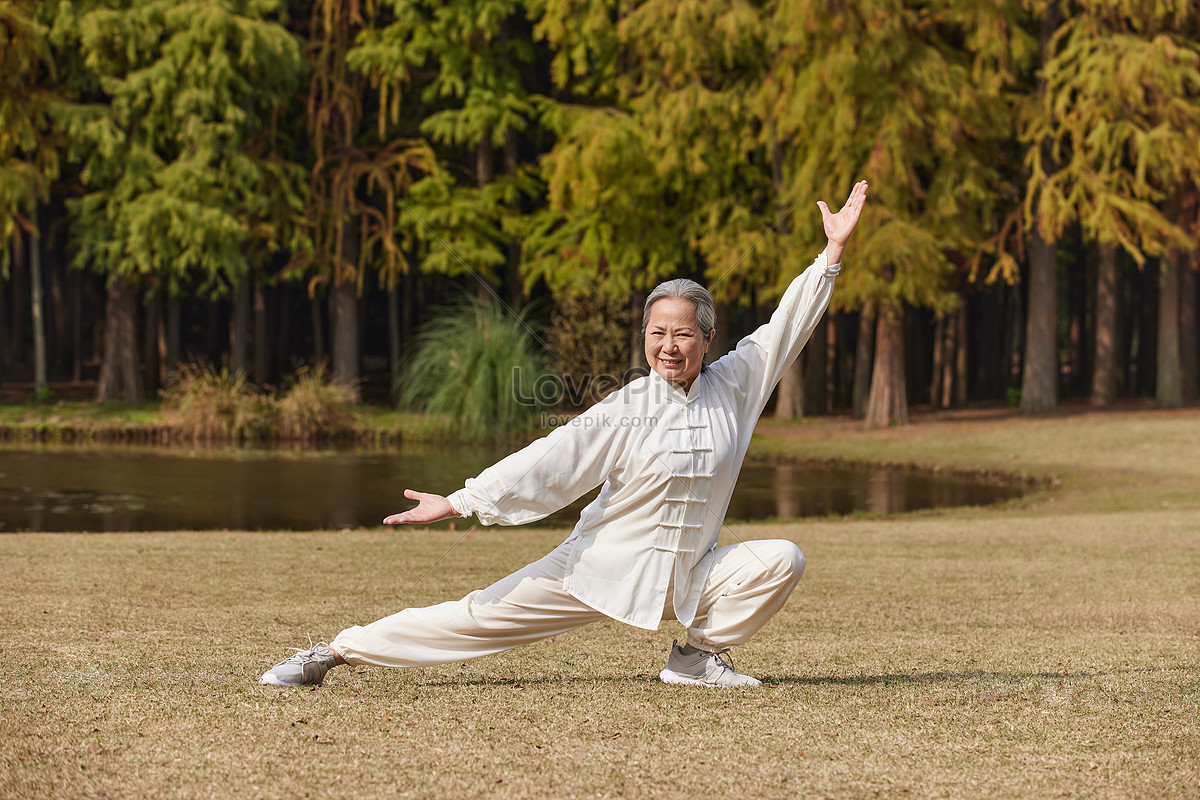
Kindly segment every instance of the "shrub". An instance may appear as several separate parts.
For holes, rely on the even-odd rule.
[[[346,407],[354,400],[350,388],[341,382],[335,381],[323,365],[313,368],[303,368],[294,373],[290,388],[278,401],[279,435],[286,439],[307,440],[333,438],[352,429],[353,420]]]
[[[531,427],[538,409],[531,388],[546,371],[540,355],[535,351],[533,332],[524,314],[514,316],[495,304],[472,300],[442,310],[426,325],[419,338],[416,353],[403,374],[398,393],[404,406],[436,416],[441,434],[472,442],[504,438]]]
[[[590,406],[620,385],[630,362],[630,309],[627,297],[593,287],[586,287],[558,297],[547,342],[557,358],[556,369],[567,379],[563,383],[570,388],[569,396],[562,399],[573,406]]]
[[[241,372],[232,373],[226,368],[216,369],[206,365],[186,364],[171,374],[163,394],[165,407],[176,414],[176,422],[184,436],[198,442],[259,440],[271,437],[275,428],[275,410],[270,400],[252,387]]]

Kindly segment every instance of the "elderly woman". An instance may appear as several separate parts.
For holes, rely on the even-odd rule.
[[[585,508],[571,535],[548,555],[490,586],[456,601],[402,611],[370,624],[345,629],[332,641],[295,654],[262,675],[260,683],[287,686],[322,683],[327,670],[341,663],[398,667],[444,664],[496,653],[554,636],[608,617],[653,631],[663,620],[676,619],[688,631],[685,645],[674,644],[660,678],[667,683],[741,687],[760,686],[758,679],[734,671],[727,652],[751,638],[783,605],[804,572],[804,555],[787,540],[749,541],[718,547],[718,534],[757,419],[786,368],[795,360],[828,305],[844,248],[859,221],[868,185],[859,181],[837,215],[819,202],[828,244],[812,265],[789,285],[770,321],[740,342],[736,349],[707,366],[703,360],[714,338],[714,309],[709,293],[691,280],[679,279],[660,284],[646,300],[643,322],[646,359],[653,371],[618,390],[568,423],[487,469],[448,497],[408,490],[404,494],[419,505],[383,520],[386,524],[425,523],[474,515],[484,524],[516,525],[541,519],[601,485],[599,496]]]

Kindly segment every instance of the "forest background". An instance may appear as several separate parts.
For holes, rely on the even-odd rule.
[[[0,0],[0,381],[48,399],[52,385],[83,387],[98,400],[152,398],[184,364],[224,368],[262,387],[277,385],[307,365],[325,364],[356,402],[403,402],[401,377],[431,320],[465,318],[484,338],[488,308],[521,320],[548,368],[579,402],[641,365],[640,314],[646,292],[662,279],[690,275],[709,287],[718,303],[718,353],[767,319],[779,294],[823,246],[816,200],[838,207],[857,178],[870,181],[872,195],[825,319],[772,402],[778,418],[847,410],[875,426],[907,421],[909,403],[946,407],[1005,400],[1030,414],[1051,411],[1066,397],[1108,406],[1121,397],[1150,397],[1168,409],[1200,397],[1200,327],[1196,324],[1200,172],[1200,8],[1186,0],[764,0],[316,0],[81,0],[58,2]]]

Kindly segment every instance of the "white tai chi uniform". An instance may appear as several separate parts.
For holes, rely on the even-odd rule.
[[[463,517],[474,513],[483,524],[517,525],[546,517],[603,483],[599,496],[585,508],[571,535],[546,557],[461,600],[402,611],[366,626],[347,628],[330,644],[348,663],[387,666],[419,666],[455,662],[528,644],[607,617],[646,629],[656,629],[663,619],[676,619],[687,628],[689,644],[711,652],[745,642],[782,606],[803,572],[805,558],[794,544],[785,540],[753,541],[718,548],[718,535],[755,425],[775,385],[799,353],[827,307],[840,265],[827,265],[824,252],[787,289],[770,321],[740,342],[737,348],[704,368],[686,393],[654,372],[625,386],[561,427],[488,468],[447,499]]]

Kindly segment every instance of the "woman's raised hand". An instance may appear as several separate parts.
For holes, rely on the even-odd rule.
[[[406,488],[403,495],[409,499],[419,501],[417,506],[404,512],[386,517],[383,522],[389,525],[414,523],[419,524],[428,524],[460,516],[445,497],[437,494],[417,492]]]
[[[839,212],[833,214],[824,201],[816,202],[821,212],[825,232],[831,246],[837,249],[837,258],[829,258],[830,264],[840,261],[841,252],[853,233],[859,221],[866,199],[868,185],[866,181],[859,181],[853,188],[847,201]]]

